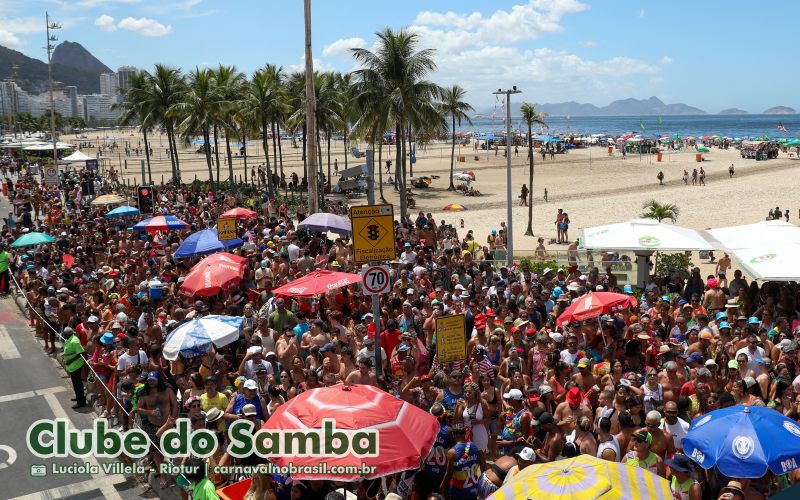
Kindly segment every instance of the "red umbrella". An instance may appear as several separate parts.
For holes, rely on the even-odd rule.
[[[567,308],[557,319],[557,326],[561,326],[570,322],[581,321],[597,317],[603,314],[607,314],[629,307],[636,307],[637,301],[633,296],[610,292],[592,292],[580,297]]]
[[[238,284],[244,274],[244,269],[247,262],[246,258],[223,252],[212,255],[202,260],[192,268],[185,278],[179,289],[180,293],[189,296],[213,296]]]
[[[226,212],[219,216],[221,218],[251,219],[254,219],[258,217],[258,214],[254,211],[240,207],[237,207]]]
[[[340,384],[335,386],[312,389],[304,392],[279,407],[261,428],[270,431],[289,431],[322,429],[324,420],[333,419],[337,430],[365,431],[378,430],[378,452],[375,457],[361,457],[350,454],[342,456],[324,457],[278,456],[268,458],[278,466],[302,466],[326,462],[328,466],[357,466],[366,465],[376,467],[373,471],[362,476],[357,474],[311,474],[304,472],[292,475],[297,479],[323,479],[347,481],[354,481],[362,478],[371,479],[419,467],[430,451],[440,428],[438,421],[430,414],[373,386]]]
[[[318,295],[362,281],[361,275],[356,274],[322,270],[313,272],[287,284],[273,290],[273,294],[300,297],[310,297]]]

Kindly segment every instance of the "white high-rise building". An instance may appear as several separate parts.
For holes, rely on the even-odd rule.
[[[133,77],[139,70],[135,67],[131,66],[124,66],[117,69],[117,86],[121,89],[123,93],[129,89],[131,85],[131,81]]]
[[[100,95],[106,95],[113,96],[117,94],[118,80],[116,74],[112,73],[104,73],[100,75]]]
[[[4,116],[12,114],[30,112],[29,99],[27,92],[20,88],[15,82],[9,81],[2,81],[0,84],[0,116]]]
[[[120,114],[120,110],[111,108],[116,103],[115,96],[110,96],[97,94],[83,96],[84,104],[84,112],[86,121],[116,121]]]
[[[70,116],[74,118],[80,117],[78,105],[78,95],[76,86],[66,86],[64,90],[65,95],[70,104]]]

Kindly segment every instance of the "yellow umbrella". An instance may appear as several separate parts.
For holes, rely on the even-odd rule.
[[[111,205],[125,203],[128,201],[124,198],[116,194],[106,194],[98,197],[91,202],[91,205]]]
[[[490,498],[494,500],[528,499],[535,500],[561,499],[582,500],[596,499],[609,500],[663,499],[669,500],[673,498],[668,481],[647,470],[622,463],[611,462],[587,455],[581,455],[577,457],[544,464],[534,464],[524,469],[510,482],[494,493]]]

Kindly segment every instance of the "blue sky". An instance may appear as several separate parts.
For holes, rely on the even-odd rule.
[[[314,55],[317,69],[353,70],[347,47],[374,45],[374,33],[389,25],[394,28],[409,27],[421,35],[421,47],[436,48],[439,71],[431,78],[441,85],[459,83],[468,90],[468,100],[479,110],[490,108],[494,101],[491,90],[516,85],[524,91],[522,99],[533,102],[558,102],[570,100],[605,105],[614,99],[658,97],[668,103],[681,102],[712,112],[733,106],[755,113],[779,104],[800,108],[795,85],[799,73],[791,55],[800,3],[774,0],[761,8],[717,0],[660,2],[625,0],[418,1],[312,0]],[[188,69],[204,65],[231,64],[248,73],[267,62],[280,65],[290,71],[301,67],[303,50],[303,12],[301,0],[0,0],[0,44],[44,60],[44,10],[65,26],[59,33],[60,40],[78,41],[112,69],[128,64],[144,68],[160,62]]]

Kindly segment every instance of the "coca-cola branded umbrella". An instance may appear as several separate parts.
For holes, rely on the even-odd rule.
[[[258,214],[254,211],[240,207],[237,207],[226,212],[219,216],[219,218],[225,218],[248,219],[254,219],[258,217]]]
[[[204,297],[213,296],[236,285],[243,277],[247,259],[227,253],[218,253],[205,258],[193,267],[185,278],[179,289],[180,293],[189,296],[199,296]]]
[[[556,323],[558,327],[573,322],[595,318],[603,314],[608,314],[629,307],[635,307],[637,303],[636,299],[632,296],[610,292],[594,292],[581,296],[576,300],[558,317]]]
[[[378,451],[376,456],[357,456],[352,453],[342,455],[319,457],[286,456],[270,457],[270,461],[280,466],[303,466],[326,463],[329,472],[321,474],[302,472],[291,475],[297,479],[324,479],[346,481],[354,481],[362,478],[371,479],[419,467],[432,448],[440,425],[434,416],[373,386],[340,384],[335,386],[312,389],[302,393],[279,407],[261,428],[267,431],[302,431],[323,430],[324,420],[334,420],[336,430],[378,432]],[[361,474],[334,473],[329,470],[334,466],[375,467],[371,471]]]
[[[322,294],[356,283],[360,283],[363,280],[359,274],[354,274],[323,270],[319,270],[311,273],[280,287],[273,289],[273,294],[298,297],[311,297]]]

